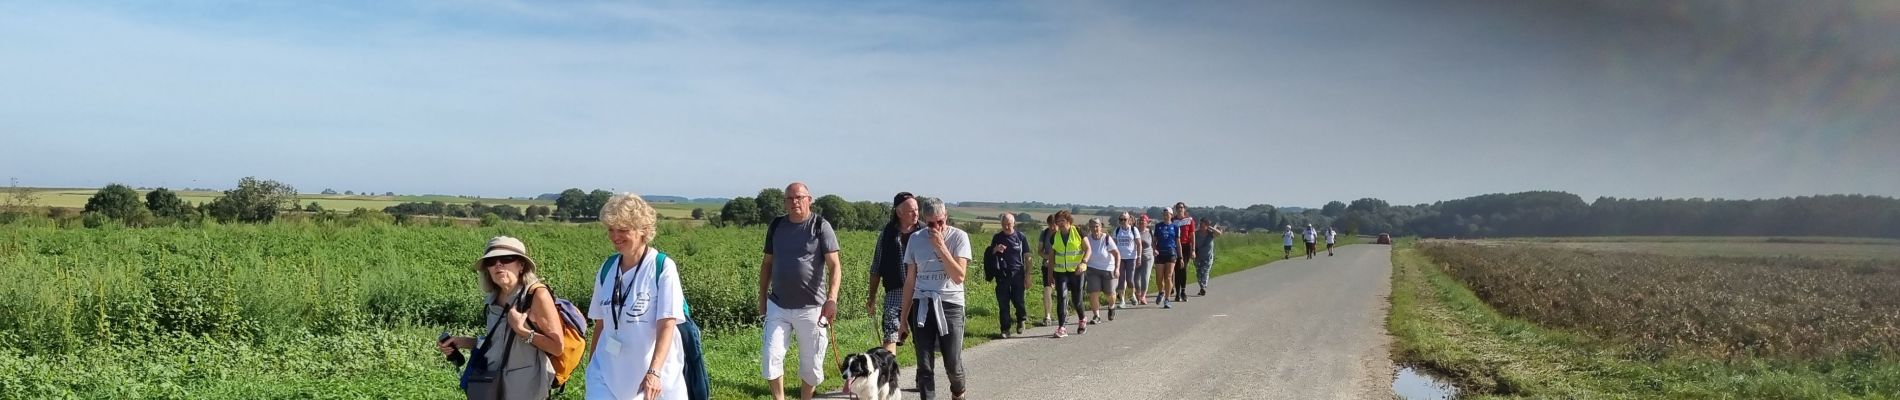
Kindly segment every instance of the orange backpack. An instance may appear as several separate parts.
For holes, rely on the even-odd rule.
[[[554,297],[555,304],[562,321],[561,325],[562,351],[557,354],[550,354],[550,360],[554,368],[554,382],[551,390],[558,394],[563,392],[572,372],[579,367],[585,350],[586,330],[583,317],[576,306],[568,300],[557,297],[549,286],[544,283],[536,283],[539,287],[546,289],[550,297]],[[530,320],[530,328],[538,333],[544,330],[533,326]],[[532,304],[531,300],[524,304]]]

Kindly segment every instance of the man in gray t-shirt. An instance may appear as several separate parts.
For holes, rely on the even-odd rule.
[[[767,230],[760,272],[758,310],[764,317],[763,326],[762,378],[767,379],[774,398],[783,398],[783,367],[790,340],[795,338],[798,342],[800,364],[798,370],[802,382],[801,399],[811,399],[824,379],[824,357],[828,333],[825,328],[835,316],[841,280],[838,242],[832,227],[823,218],[811,212],[812,196],[804,184],[794,182],[785,189],[784,198],[787,214],[774,220]]]

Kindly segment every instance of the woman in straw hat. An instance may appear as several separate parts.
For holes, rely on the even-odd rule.
[[[553,381],[554,369],[548,354],[562,351],[562,336],[540,334],[529,326],[558,327],[561,323],[553,297],[535,274],[536,264],[528,255],[526,244],[515,238],[500,235],[490,240],[474,267],[486,296],[485,340],[469,337],[451,337],[438,343],[439,349],[446,355],[462,349],[476,349],[476,362],[469,363],[465,391],[469,399],[546,399]]]

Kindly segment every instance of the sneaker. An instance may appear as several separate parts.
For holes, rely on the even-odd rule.
[[[1053,335],[1053,338],[1063,338],[1067,336],[1066,329],[1062,327],[1058,327],[1058,328]]]
[[[1023,334],[1022,326],[1019,324],[1015,329],[1014,334],[1019,336]]]
[[[1101,317],[1098,315],[1092,318],[1089,322],[1090,325],[1099,325],[1102,321]]]
[[[1046,316],[1041,322],[1039,326],[1049,326],[1053,325],[1053,320],[1050,318]]]
[[[1161,304],[1161,308],[1164,309],[1171,309],[1171,307],[1170,303],[1166,302],[1162,302]]]
[[[1113,321],[1116,313],[1114,309],[1110,309],[1108,315],[1108,319],[1109,321]]]
[[[1010,334],[1008,332],[1004,332],[999,334],[999,338],[1002,339],[1008,339],[1010,338]]]
[[[1203,286],[1203,288],[1199,289],[1198,296],[1206,296],[1206,290]]]
[[[1078,321],[1078,328],[1076,334],[1081,335],[1086,333],[1086,324],[1084,324],[1080,321]]]

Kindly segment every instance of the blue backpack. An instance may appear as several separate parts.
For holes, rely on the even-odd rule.
[[[682,302],[682,309],[688,316],[676,325],[684,354],[684,366],[683,371],[688,393],[688,398],[692,400],[706,400],[711,398],[711,391],[709,373],[705,364],[702,346],[703,332],[692,318],[690,304]],[[597,284],[603,284],[620,259],[621,255],[617,254],[606,259],[597,275]],[[654,279],[657,283],[668,261],[668,256],[663,252],[657,252]]]

